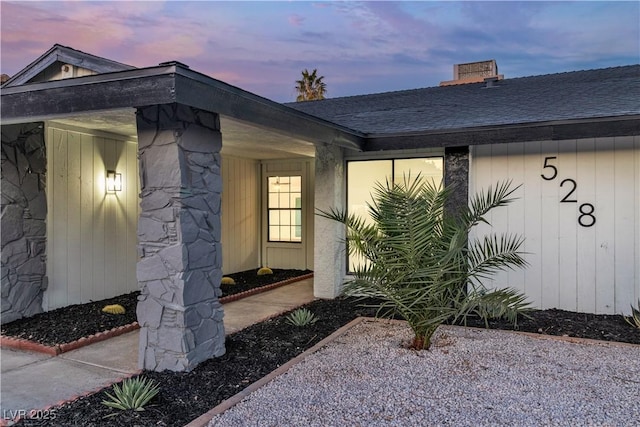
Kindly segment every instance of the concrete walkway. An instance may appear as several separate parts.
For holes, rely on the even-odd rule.
[[[0,349],[1,374],[0,379],[0,426],[5,421],[33,410],[43,409],[78,396],[99,390],[120,379],[138,372],[138,330],[129,333],[55,356],[20,351],[4,348]],[[224,321],[226,334],[230,334],[265,319],[304,304],[313,300],[313,279],[307,279],[269,291],[224,304]]]

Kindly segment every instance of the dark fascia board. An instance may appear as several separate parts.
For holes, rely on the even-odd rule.
[[[0,115],[3,124],[19,123],[54,119],[85,112],[91,112],[156,104],[175,103],[174,67],[168,66],[103,74],[9,87],[3,87],[0,91],[1,106]]]
[[[390,135],[386,134],[368,135],[364,149],[366,151],[397,150],[436,147],[453,147],[501,143],[508,143],[555,140],[569,140],[576,139],[640,135],[640,115],[635,114],[626,116],[606,117],[521,124],[423,132],[410,134],[398,134]]]
[[[105,73],[122,71],[135,69],[135,67],[124,64],[103,58],[60,45],[56,44],[50,49],[26,67],[13,76],[4,83],[3,87],[11,87],[26,84],[33,78],[52,64],[58,61],[89,69],[98,73]]]
[[[3,124],[49,120],[74,114],[132,107],[136,108],[151,105],[180,103],[227,116],[288,135],[317,143],[325,143],[360,151],[364,143],[364,135],[327,121],[291,108],[190,70],[178,64],[171,63],[161,66],[47,82],[11,87],[3,87],[0,93],[3,108],[0,112]]]

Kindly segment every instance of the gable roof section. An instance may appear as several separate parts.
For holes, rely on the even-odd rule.
[[[0,119],[3,124],[24,123],[57,119],[89,113],[105,112],[146,106],[177,103],[217,113],[223,116],[312,143],[325,143],[355,150],[362,150],[363,139],[361,134],[336,124],[277,103],[192,70],[178,62],[167,62],[158,66],[58,80],[9,87],[3,86],[0,92]]]
[[[68,47],[56,44],[54,46],[26,67],[13,76],[3,84],[3,87],[9,87],[22,85],[27,83],[41,72],[56,62],[60,62],[88,69],[98,74],[136,69],[135,67],[93,55]]]
[[[291,107],[363,133],[371,139],[393,136],[457,132],[473,129],[492,127],[516,126],[567,121],[592,121],[605,118],[635,118],[637,128],[637,117],[640,113],[640,65],[627,66],[508,79],[493,82],[491,87],[481,83],[419,89],[285,104]]]

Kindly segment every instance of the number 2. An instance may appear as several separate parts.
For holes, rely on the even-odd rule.
[[[541,177],[545,180],[552,180],[556,178],[558,173],[556,166],[547,163],[550,159],[551,160],[558,158],[555,156],[551,157],[545,157],[544,163],[543,165],[543,169],[549,168],[553,171],[551,176],[549,177],[548,177],[541,173]]]
[[[568,178],[566,179],[565,179],[561,182],[560,187],[564,187],[562,186],[566,183],[564,182],[570,182],[568,183],[573,184],[573,188],[569,191],[561,201],[561,203],[570,203],[574,202],[577,203],[577,199],[569,199],[570,196],[575,192],[577,188],[577,184],[575,180]]]

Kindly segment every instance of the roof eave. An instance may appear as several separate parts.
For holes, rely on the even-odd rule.
[[[316,143],[325,143],[360,151],[364,145],[364,135],[341,126],[291,108],[190,70],[180,65],[173,64],[55,81],[2,88],[0,92],[3,107],[0,116],[3,124],[19,123],[48,120],[81,113],[171,103],[175,102],[217,113]]]
[[[627,136],[640,135],[640,114],[629,114],[629,115],[540,122],[465,128],[434,130],[419,132],[388,134],[368,134],[365,151],[394,150],[424,148],[429,147],[445,147],[466,146],[499,143],[508,143],[536,141],[582,139],[587,138]]]

